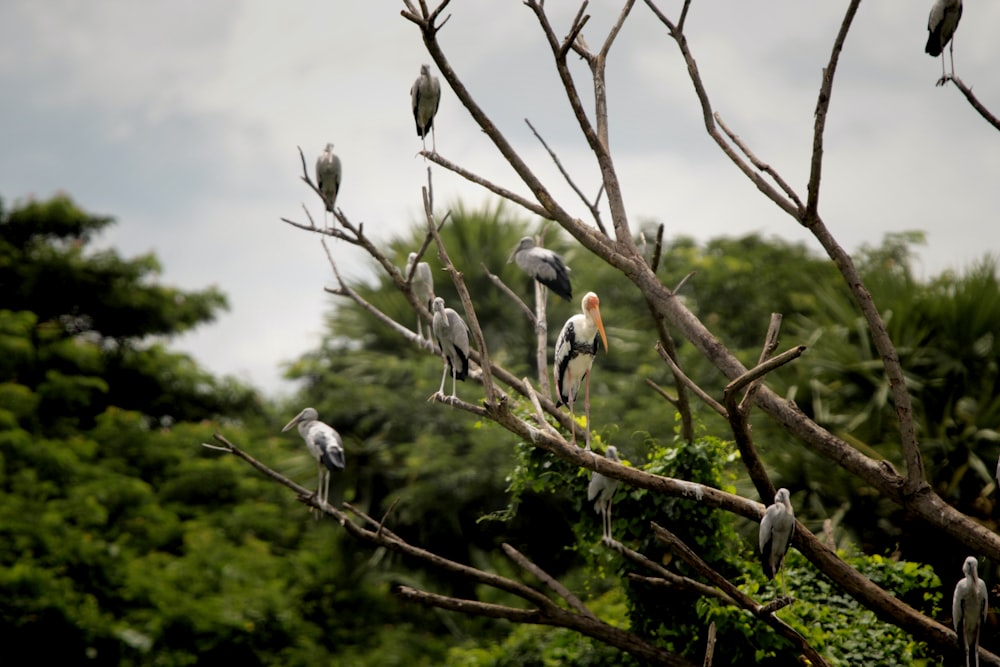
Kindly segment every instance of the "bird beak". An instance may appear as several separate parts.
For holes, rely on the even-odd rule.
[[[608,350],[608,344],[602,319],[598,305],[595,304],[594,306],[588,309],[591,317],[593,320],[597,328],[603,344],[606,353]]]
[[[509,256],[507,262],[509,264],[513,262],[516,254],[519,247],[519,245],[517,249],[516,247]]]
[[[302,417],[303,412],[301,412],[286,425],[282,430],[282,432],[287,432],[296,425],[300,421]]]

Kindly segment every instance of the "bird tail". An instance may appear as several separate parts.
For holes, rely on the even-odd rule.
[[[925,48],[925,52],[933,57],[937,57],[941,54],[943,46],[941,43],[940,29],[930,31]]]
[[[469,365],[468,355],[463,354],[461,350],[456,350],[456,355],[458,358],[459,363],[458,367],[453,367],[456,380],[465,381],[468,375]]]

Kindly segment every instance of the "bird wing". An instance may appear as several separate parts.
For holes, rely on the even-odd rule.
[[[556,342],[553,361],[558,398],[557,406],[568,402],[568,393],[565,389],[566,373],[572,354],[572,340],[575,335],[575,330],[573,318],[569,318],[561,330]]]
[[[981,603],[980,615],[983,622],[986,620],[988,609],[988,591],[985,582],[979,578],[978,583],[979,595]]]
[[[309,431],[309,439],[314,443],[320,463],[330,470],[342,470],[345,464],[342,440],[339,434],[330,426],[321,422],[316,422]]]
[[[966,584],[964,577],[955,586],[953,597],[952,612],[953,624],[956,632],[962,636],[961,631],[961,627],[964,615],[964,599]]]
[[[565,265],[559,255],[549,250],[536,248],[532,255],[533,272],[536,279],[564,299],[568,301],[572,299],[572,290],[568,274],[569,270]]]

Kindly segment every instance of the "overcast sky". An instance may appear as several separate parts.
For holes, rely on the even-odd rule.
[[[327,141],[333,141],[345,167],[338,207],[375,237],[395,236],[417,221],[425,172],[409,106],[409,88],[426,57],[417,29],[398,14],[403,3],[386,0],[245,1],[7,0],[0,4],[0,194],[6,202],[67,192],[88,212],[116,217],[118,224],[101,241],[128,256],[154,251],[163,263],[162,282],[193,290],[215,284],[229,296],[231,309],[215,323],[174,341],[174,347],[191,352],[206,368],[250,381],[273,396],[294,387],[281,379],[282,364],[315,347],[333,298],[322,291],[332,277],[318,238],[280,223],[279,216],[303,220],[302,203],[321,216],[317,201],[302,182],[296,146],[303,146],[310,165]],[[820,213],[845,248],[879,243],[886,231],[923,230],[930,241],[920,254],[924,275],[962,268],[985,253],[1000,251],[1000,136],[969,107],[955,87],[935,88],[941,62],[923,53],[930,2],[863,2],[841,59],[828,124]],[[702,240],[757,231],[790,239],[808,239],[789,217],[763,198],[708,138],[679,52],[643,2],[637,3],[608,64],[612,148],[632,222],[652,219],[666,223],[669,235],[691,235]],[[816,92],[847,2],[787,0],[697,0],[688,18],[687,35],[715,108],[755,151],[805,196]],[[559,90],[550,55],[533,15],[521,2],[454,1],[440,38],[454,70],[537,172],[549,179],[556,172],[522,120],[530,119],[589,193],[597,192],[598,173]],[[956,41],[956,72],[995,113],[999,112],[1000,2],[967,3]],[[438,149],[444,156],[519,192],[526,193],[447,89],[436,121]],[[434,171],[438,207],[458,199],[477,207],[487,196],[449,173]],[[595,0],[584,36],[594,49],[602,42],[619,3]],[[366,257],[345,248],[339,259],[342,269],[360,280],[372,269]],[[576,12],[572,2],[548,2],[560,34]],[[585,213],[559,184],[553,188],[569,211]],[[660,2],[675,17],[681,2]]]

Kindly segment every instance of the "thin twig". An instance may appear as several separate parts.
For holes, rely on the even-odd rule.
[[[607,235],[596,201],[592,204],[578,187],[570,175],[565,169],[555,152],[554,152],[529,120],[525,117],[524,121],[548,153],[566,182],[590,211],[598,227],[603,234]]]
[[[514,302],[530,321],[534,328],[537,324],[537,319],[535,314],[531,309],[512,289],[507,286],[499,276],[491,272],[485,263],[481,261],[481,266],[489,280]]]
[[[722,405],[703,390],[685,374],[667,352],[659,340],[656,345],[656,350],[660,356],[667,364],[677,379],[689,388],[707,405],[724,417],[726,416],[726,410]]]
[[[508,543],[502,543],[502,548],[508,557],[512,559],[519,566],[533,575],[554,592],[566,601],[568,605],[579,613],[590,618],[597,620],[597,616],[574,594],[570,590]]]
[[[1000,120],[987,109],[978,99],[973,93],[971,87],[966,86],[959,78],[953,75],[950,75],[945,78],[951,80],[962,93],[975,110],[989,123],[996,129],[1000,131]]]

